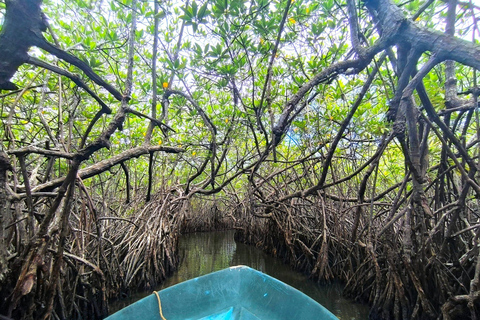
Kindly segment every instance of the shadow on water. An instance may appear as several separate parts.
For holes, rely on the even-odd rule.
[[[342,320],[357,320],[368,319],[368,307],[351,301],[341,296],[343,285],[336,283],[323,285],[309,279],[303,274],[293,271],[289,266],[282,263],[279,259],[271,257],[257,248],[240,243],[234,242],[234,231],[195,233],[185,235],[180,238],[179,245],[180,264],[178,270],[161,285],[157,290],[161,290],[168,287],[187,280],[232,266],[241,265],[246,265],[276,278],[298,289],[320,303]],[[136,294],[129,298],[114,302],[110,306],[111,313],[122,308],[151,293],[151,291]]]

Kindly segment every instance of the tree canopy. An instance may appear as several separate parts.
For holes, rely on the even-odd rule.
[[[82,315],[77,297],[58,297],[85,268],[93,269],[103,286],[97,291],[83,287],[85,298],[104,301],[142,276],[141,284],[154,284],[175,262],[168,247],[153,254],[146,243],[132,240],[156,234],[154,242],[173,246],[184,222],[211,204],[242,230],[245,240],[260,243],[298,268],[322,280],[337,278],[347,282],[346,293],[372,305],[372,317],[403,319],[454,318],[459,315],[475,318],[480,306],[479,213],[480,125],[477,72],[480,68],[480,6],[473,1],[397,0],[188,0],[184,1],[92,0],[4,0],[0,2],[0,81],[2,150],[0,156],[0,278],[2,303],[9,317],[62,318]],[[133,258],[132,241],[137,251],[160,256],[145,265]],[[20,302],[33,306],[39,300],[44,307],[19,309]],[[92,312],[98,317],[106,315],[106,304]],[[123,268],[125,275],[112,275],[115,268]],[[139,227],[151,230],[142,234]]]

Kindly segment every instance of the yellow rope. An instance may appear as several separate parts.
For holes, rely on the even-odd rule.
[[[166,320],[166,319],[163,315],[162,309],[161,302],[159,295],[157,291],[152,291],[154,292],[156,296],[158,301],[159,311],[160,316],[162,320]]]

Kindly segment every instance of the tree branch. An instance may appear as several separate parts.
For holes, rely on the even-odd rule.
[[[87,179],[94,176],[106,171],[112,167],[121,163],[129,159],[138,157],[142,155],[151,153],[152,152],[162,151],[168,153],[180,153],[186,151],[182,148],[159,146],[141,146],[123,152],[108,159],[106,159],[84,169],[78,171],[78,176],[82,179]],[[65,178],[66,177],[62,177],[37,186],[32,189],[32,192],[38,192],[51,190],[61,185]]]

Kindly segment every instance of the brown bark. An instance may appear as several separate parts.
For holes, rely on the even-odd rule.
[[[181,148],[162,146],[140,146],[123,152],[108,159],[103,160],[96,163],[84,169],[78,170],[79,177],[83,180],[87,179],[106,171],[114,166],[119,164],[127,160],[138,157],[142,155],[148,154],[152,152],[156,152],[161,151],[168,153],[179,153],[185,150]],[[47,190],[52,190],[56,188],[62,184],[66,177],[61,178],[55,179],[43,184],[38,185],[31,190],[34,192],[44,191]]]
[[[8,272],[7,259],[8,255],[6,241],[6,226],[9,221],[10,211],[10,205],[7,199],[7,190],[6,186],[7,182],[7,172],[13,169],[10,163],[10,160],[6,154],[2,151],[0,151],[0,284],[3,283]]]

